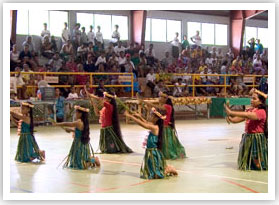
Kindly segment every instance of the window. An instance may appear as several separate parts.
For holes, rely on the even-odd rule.
[[[267,48],[268,46],[268,28],[258,28],[258,34],[257,38],[260,39],[260,43],[262,44],[264,48]]]
[[[146,21],[145,36],[145,41],[151,41],[151,35],[150,37],[151,33],[151,22],[150,18],[147,18]]]
[[[187,25],[187,29],[188,33],[187,31],[188,39],[189,39],[194,36],[196,35],[196,31],[199,31],[201,36],[201,31],[200,33],[201,27],[201,23],[193,22],[188,22]],[[194,43],[190,40],[188,41],[190,42],[188,43],[192,44]]]
[[[215,24],[215,44],[218,45],[227,45],[228,41],[227,43],[227,25],[219,24]]]
[[[16,30],[17,34],[29,35],[28,34],[28,10],[17,10],[17,26]]]
[[[41,35],[41,33],[44,28],[43,24],[46,23],[48,24],[47,27],[48,25],[47,29],[49,30],[48,15],[48,11],[40,10],[29,10],[29,34],[34,35],[42,36]]]
[[[202,44],[207,44],[214,45],[214,24],[202,23],[202,33],[200,35],[202,40]]]
[[[81,27],[79,28],[84,27],[85,27],[86,34],[88,31],[89,33],[90,25],[94,26],[93,25],[93,14],[85,13],[77,13],[77,21],[75,22],[80,23]]]
[[[64,23],[67,22],[68,24],[68,12],[54,11],[49,11],[49,28],[51,35],[58,36],[60,37],[62,33],[62,29],[64,28]]]
[[[151,35],[152,39],[150,40],[154,41],[161,42],[166,42],[166,20],[158,19],[152,19],[151,28]]]
[[[99,26],[101,27],[101,31],[103,35],[103,38],[106,39],[111,39],[112,34],[111,19],[111,15],[105,15],[99,14],[95,14],[95,27]]]
[[[175,36],[176,31],[177,32],[179,33],[179,37],[177,38],[181,39],[181,21],[169,20],[167,20],[167,41],[169,42],[173,40]]]
[[[112,15],[112,30],[111,35],[112,33],[115,29],[115,27],[113,26],[118,25],[119,27],[119,29],[118,30],[120,34],[120,40],[128,40],[128,17],[124,16],[116,16]]]

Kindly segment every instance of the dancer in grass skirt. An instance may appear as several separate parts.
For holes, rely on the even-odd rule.
[[[165,116],[163,116],[154,108],[152,108],[152,113],[147,121],[139,114],[129,114],[126,110],[124,114],[131,119],[144,128],[150,130],[146,143],[146,148],[143,162],[141,168],[140,173],[140,177],[146,179],[161,179],[171,175],[177,175],[177,172],[173,166],[167,165],[164,157],[161,151],[162,150],[163,136],[163,129]]]
[[[33,130],[34,126],[33,121],[33,109],[34,105],[32,103],[28,102],[22,102],[21,105],[21,113],[16,113],[18,112],[12,111],[10,112],[11,120],[18,125],[18,135],[20,135],[19,141],[18,142],[17,151],[16,155],[15,160],[21,162],[30,162],[37,163],[41,162],[45,160],[45,151],[39,149],[39,147],[33,134]]]
[[[71,127],[69,128],[63,128],[68,132],[73,132],[74,134],[74,140],[71,147],[70,151],[63,166],[64,168],[81,169],[85,169],[92,168],[96,166],[99,167],[100,163],[98,157],[95,157],[94,154],[91,144],[89,143],[90,139],[89,134],[89,128],[88,115],[89,109],[84,108],[76,105],[75,107],[76,111],[76,121],[72,122],[68,122],[58,123],[53,122],[53,125],[56,126],[67,127]]]
[[[166,118],[164,121],[163,144],[162,149],[165,159],[172,159],[172,160],[186,157],[185,149],[178,139],[177,132],[175,128],[174,110],[171,98],[167,95],[161,92],[160,91],[159,104],[157,105],[145,101],[139,100],[144,103],[145,103],[150,106],[154,106],[158,109],[164,111],[166,114]]]
[[[267,110],[266,99],[267,95],[263,95],[255,89],[252,95],[251,104],[252,108],[250,108],[243,112],[239,111],[233,111],[225,104],[225,108],[227,115],[227,121],[233,123],[238,123],[246,121],[245,128],[245,132],[242,136],[239,148],[238,163],[238,168],[241,170],[268,170],[268,141],[267,114]]]
[[[99,117],[99,121],[101,124],[100,136],[99,147],[101,153],[132,153],[132,150],[127,146],[123,140],[120,128],[119,120],[118,119],[117,106],[115,98],[116,97],[104,92],[104,98],[99,98],[99,97],[89,93],[88,92],[85,88],[87,94],[90,98],[91,104],[93,105],[95,114]],[[102,110],[99,110],[98,103],[101,103]]]

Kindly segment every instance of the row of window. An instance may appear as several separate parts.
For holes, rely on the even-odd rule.
[[[47,11],[25,10],[18,10],[17,15],[17,34],[30,35],[38,35],[40,36],[43,29],[43,23],[48,23],[48,29],[52,35],[57,36],[61,36],[62,30],[64,27],[64,22],[68,22],[68,12],[60,11]],[[128,17],[126,16],[105,15],[101,14],[83,13],[77,13],[77,17],[76,22],[80,23],[81,27],[85,27],[86,34],[88,32],[91,24],[97,32],[97,26],[101,26],[101,30],[104,39],[110,39],[115,25],[119,25],[119,31],[121,36],[121,40],[128,40]]]
[[[68,12],[64,11],[20,10],[17,13],[17,34],[30,35],[40,35],[43,28],[43,23],[47,23],[51,34],[55,36],[61,36],[62,29],[64,28],[64,22],[68,22]],[[81,24],[81,27],[85,27],[87,33],[89,29],[90,24],[96,29],[98,25],[101,26],[101,31],[103,34],[104,39],[111,39],[111,35],[116,24],[119,25],[119,31],[121,36],[121,40],[128,40],[128,16],[122,16],[87,13],[77,13],[76,17],[76,21]],[[182,27],[182,22],[177,20],[147,18],[146,22],[145,41],[162,42],[169,42],[173,40],[177,31],[178,31],[180,40],[183,40]],[[187,35],[190,44],[192,44],[190,38],[196,34],[199,30],[203,45],[228,45],[228,25],[222,24],[216,24],[193,22],[187,22]],[[245,27],[245,31],[243,41],[244,46],[248,45],[247,41],[253,37],[255,38],[259,38],[264,46],[267,47],[267,43],[268,29],[264,28],[250,27]]]

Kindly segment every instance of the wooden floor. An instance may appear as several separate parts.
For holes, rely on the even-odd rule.
[[[18,139],[15,128],[11,128],[11,157],[10,161],[11,171],[11,183],[10,192],[15,193],[91,193],[97,192],[115,193],[148,193],[152,192],[161,193],[170,192],[183,193],[264,193],[268,192],[268,171],[248,171],[246,172],[237,170],[237,163],[238,149],[241,136],[244,129],[244,124],[233,125],[229,125],[222,119],[211,119],[209,120],[182,120],[176,122],[176,126],[181,143],[184,145],[187,155],[187,159],[166,162],[177,168],[179,176],[158,180],[146,180],[139,177],[140,166],[143,159],[144,151],[142,147],[142,142],[147,133],[147,131],[136,125],[132,124],[127,125],[122,124],[122,132],[126,143],[133,149],[134,153],[130,154],[98,154],[101,161],[101,168],[92,170],[85,170],[79,171],[67,169],[63,169],[59,165],[68,153],[72,142],[71,134],[64,132],[61,128],[55,127],[36,127],[35,136],[40,147],[46,151],[46,163],[40,165],[20,163],[14,162]],[[99,125],[91,125],[91,143],[95,151],[97,151],[99,139]]]

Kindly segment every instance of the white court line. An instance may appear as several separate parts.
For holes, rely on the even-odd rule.
[[[238,154],[238,152],[233,152],[235,153],[220,154],[215,154],[202,156],[192,157],[187,157],[190,159],[205,158],[209,157],[222,156],[223,154],[223,156],[227,155],[231,155]]]

